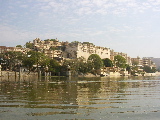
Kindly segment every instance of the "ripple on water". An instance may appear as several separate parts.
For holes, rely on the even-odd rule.
[[[23,83],[19,84],[15,83],[9,84],[9,82],[0,84],[1,89],[0,90],[0,112],[3,118],[8,118],[4,115],[13,116],[17,116],[15,119],[22,113],[21,118],[22,116],[39,117],[36,119],[45,119],[45,116],[51,116],[52,118],[56,118],[55,116],[59,116],[57,118],[68,119],[66,118],[74,119],[78,118],[87,119],[97,119],[101,118],[102,119],[106,117],[114,118],[115,115],[118,118],[125,119],[126,116],[131,117],[138,116],[142,118],[140,115],[144,116],[149,114],[159,116],[160,108],[159,102],[160,98],[160,80],[156,80],[156,78],[152,80],[147,80],[147,78],[144,80],[108,80],[108,81],[103,78],[103,82],[99,77],[99,80],[90,79],[86,79],[88,80],[74,81],[74,79],[70,81],[58,81],[60,82],[50,81],[48,82],[44,81],[29,83]],[[150,118],[148,115],[148,119]]]

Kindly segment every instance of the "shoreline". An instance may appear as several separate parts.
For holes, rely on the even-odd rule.
[[[7,71],[1,71],[0,74],[0,78],[3,79],[9,79],[13,78],[17,79],[20,78],[18,79],[22,78],[35,77],[33,78],[38,77],[36,78],[41,77],[105,77],[103,78],[108,77],[129,77],[134,75],[124,75],[124,76],[119,74],[119,75],[114,74],[116,75],[111,74],[113,75],[104,76],[96,75],[89,73],[84,75],[72,76],[38,76],[38,73],[36,72],[21,72]],[[144,76],[154,76],[152,77],[160,76],[160,72],[155,72],[157,73],[145,73]],[[135,76],[143,76],[139,74],[138,74]]]

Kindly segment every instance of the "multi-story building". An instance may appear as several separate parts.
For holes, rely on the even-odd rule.
[[[114,61],[114,50],[112,50],[114,49],[110,50],[110,60]]]
[[[53,47],[62,46],[62,42],[58,42],[60,41],[56,38],[57,39],[49,39],[42,41],[44,40],[40,40],[40,38],[37,38],[33,40],[33,46],[35,46],[40,49],[50,49],[50,47]]]
[[[150,58],[144,57],[142,58],[143,62],[143,66],[151,66],[152,62]]]
[[[153,67],[157,67],[154,65],[156,64],[152,62],[151,58],[145,57],[142,58],[142,59],[139,57],[135,58],[130,59],[132,60],[132,65],[135,66],[135,65],[139,67],[148,66]]]
[[[111,56],[110,57],[112,61],[114,60],[114,56],[119,55],[125,58],[126,59],[126,63],[129,65],[132,65],[131,57],[129,57],[126,53],[118,52],[114,52],[114,50],[111,50]]]
[[[43,53],[51,58],[57,58],[61,59],[63,56],[62,52],[61,47],[67,43],[63,42],[58,42],[60,41],[56,38],[57,39],[51,39],[43,40],[45,41],[38,39],[40,38],[35,38],[37,39],[33,40],[33,45],[35,50],[36,49],[39,51],[43,52]]]
[[[4,53],[10,51],[21,52],[25,53],[31,50],[27,48],[16,47],[12,47],[0,46],[0,53]]]
[[[97,54],[99,55],[101,59],[108,58],[110,58],[110,49],[108,48],[96,46],[94,44],[86,42],[82,43],[78,42],[73,42],[69,44],[66,46],[64,57],[69,58],[76,58],[83,57],[87,60],[90,55],[93,54]]]
[[[7,51],[7,47],[5,46],[0,46],[0,53],[5,53]]]
[[[151,57],[144,57],[142,58],[143,62],[143,66],[150,66],[152,69],[152,67],[156,67],[156,65],[151,59]]]
[[[140,60],[140,57],[136,57],[138,58],[131,58],[132,64],[133,66],[137,65],[135,66],[143,66],[143,62],[141,58]]]
[[[131,66],[132,64],[131,57],[129,55],[127,58],[127,64]]]

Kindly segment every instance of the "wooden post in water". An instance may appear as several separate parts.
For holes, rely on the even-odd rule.
[[[38,77],[40,80],[41,76],[41,71],[39,69],[38,74],[39,72]]]
[[[68,64],[68,67],[66,68],[68,68],[66,72],[66,76],[69,77],[71,76],[70,66]]]
[[[15,81],[17,77],[17,75],[16,70],[15,72]]]
[[[0,77],[2,77],[2,71],[0,71],[1,73]]]
[[[2,77],[2,73],[1,68],[2,68],[0,64],[0,70],[1,74],[0,77]]]
[[[21,67],[19,65],[19,81],[21,78]]]
[[[46,71],[45,73],[45,81],[49,80],[48,79],[48,75]]]
[[[49,75],[51,78],[51,72],[48,73],[50,73]]]
[[[0,64],[0,69],[1,75],[0,76],[2,80],[2,73],[1,68],[2,68]]]
[[[9,71],[7,72],[8,76],[8,81],[9,79]]]

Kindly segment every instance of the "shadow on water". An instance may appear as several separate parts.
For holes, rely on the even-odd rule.
[[[64,77],[42,77],[41,79],[37,79],[37,77],[32,77],[18,80],[13,79],[7,80],[1,80],[0,85],[0,115],[3,120],[8,119],[14,116],[16,120],[21,118],[26,117],[30,119],[34,118],[35,119],[94,119],[104,119],[108,118],[113,119],[119,118],[120,119],[126,119],[126,117],[130,117],[132,120],[137,114],[137,119],[142,118],[147,114],[151,115],[154,113],[160,113],[160,107],[157,103],[160,98],[160,89],[159,91],[160,83],[160,77],[92,77],[88,78]]]

